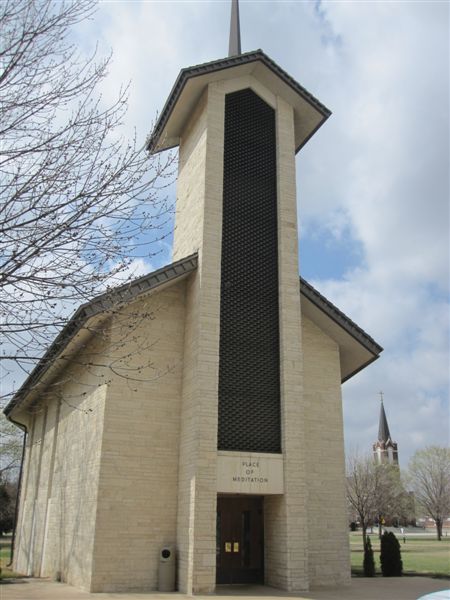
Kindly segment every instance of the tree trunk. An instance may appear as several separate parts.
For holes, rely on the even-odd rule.
[[[363,522],[361,523],[362,527],[362,533],[363,547],[365,550],[366,545],[367,531],[367,524],[366,524]]]
[[[438,518],[435,519],[436,523],[437,537],[438,541],[441,541],[442,537],[442,519]]]

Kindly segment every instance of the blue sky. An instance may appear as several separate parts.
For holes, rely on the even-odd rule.
[[[404,467],[414,450],[433,443],[444,445],[449,443],[449,123],[449,5],[445,2],[314,2],[241,0],[242,51],[261,48],[332,111],[332,116],[297,156],[297,176],[301,274],[386,348],[380,360],[342,386],[347,450],[369,451],[378,434],[379,390],[383,390],[391,433],[399,446],[400,462]],[[90,52],[98,41],[100,55],[113,51],[113,61],[102,91],[106,103],[116,98],[120,85],[131,80],[129,107],[124,132],[136,130],[143,143],[181,68],[227,56],[230,1],[163,1],[158,2],[102,1],[93,20],[77,27],[76,39],[83,51]],[[170,244],[165,243],[152,264],[136,261],[136,276],[170,261]]]

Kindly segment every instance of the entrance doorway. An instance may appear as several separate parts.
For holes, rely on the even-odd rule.
[[[217,500],[216,566],[216,583],[221,584],[246,583],[264,583],[264,530],[263,497],[247,496],[219,496]]]

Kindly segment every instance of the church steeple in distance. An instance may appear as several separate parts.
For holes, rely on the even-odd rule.
[[[374,460],[378,464],[386,464],[398,465],[398,452],[397,443],[392,440],[385,411],[383,399],[383,392],[380,392],[381,401],[380,410],[378,436],[378,440],[373,445]]]
[[[238,0],[232,0],[231,15],[230,27],[229,46],[229,57],[236,56],[241,54],[241,43],[240,28],[239,9],[239,5]]]
[[[379,420],[378,441],[382,441],[386,442],[391,439],[390,433],[384,408],[382,393],[380,391],[381,399],[380,416]]]

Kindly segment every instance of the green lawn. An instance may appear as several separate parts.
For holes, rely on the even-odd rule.
[[[450,578],[450,538],[444,538],[439,542],[435,537],[421,536],[416,536],[406,537],[406,543],[403,543],[402,535],[398,537],[400,543],[403,566],[403,571],[405,575],[419,575]],[[362,575],[363,553],[362,537],[361,533],[350,533],[351,563],[353,575]],[[379,556],[379,540],[377,534],[371,534],[370,537],[374,553],[374,557],[377,574],[381,574]]]
[[[19,577],[21,576],[13,572],[10,568],[6,566],[10,561],[10,554],[11,536],[0,536],[0,581],[2,578]]]
[[[404,575],[419,575],[450,578],[450,537],[444,538],[440,542],[434,537],[412,536],[406,538],[405,544],[399,536],[404,571]],[[352,574],[357,576],[362,574],[363,554],[362,537],[360,532],[350,534],[350,542]],[[1,572],[0,577],[18,577],[6,566],[10,559],[10,536],[0,537],[0,564]],[[381,574],[379,558],[379,540],[377,534],[371,534],[370,537],[373,549],[377,574]]]

